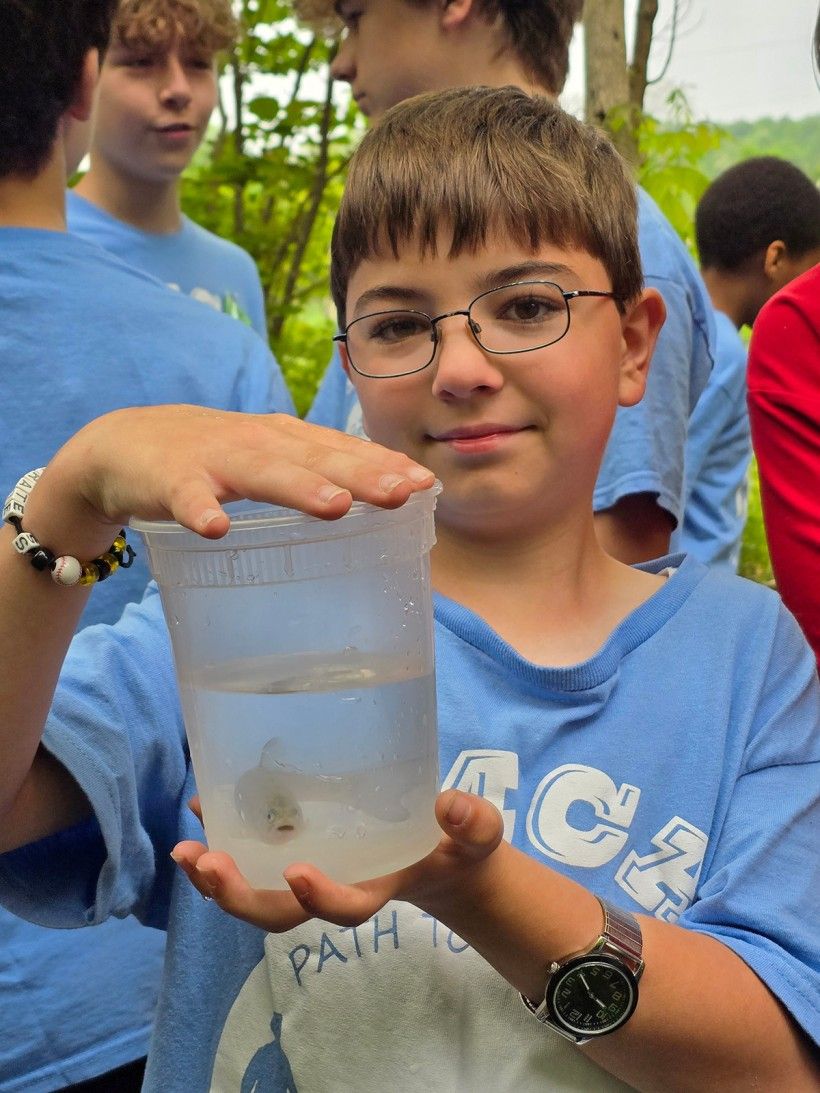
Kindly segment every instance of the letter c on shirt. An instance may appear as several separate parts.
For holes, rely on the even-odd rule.
[[[621,851],[628,837],[628,831],[638,804],[641,790],[625,783],[619,789],[608,775],[597,769],[572,763],[555,769],[542,780],[534,793],[527,817],[527,834],[533,846],[546,856],[569,865],[592,868],[607,864]],[[590,826],[579,826],[578,822],[583,819],[583,808],[573,808],[580,805],[590,807],[597,821]]]

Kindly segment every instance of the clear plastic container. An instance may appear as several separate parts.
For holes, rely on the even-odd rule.
[[[433,813],[438,781],[433,638],[429,551],[434,541],[433,514],[438,484],[390,512],[358,502],[338,521],[324,521],[290,510],[244,502],[228,506],[232,527],[225,538],[210,542],[172,522],[133,522],[145,541],[171,635],[184,716],[209,847],[229,852],[251,884],[263,888],[285,888],[281,870],[294,861],[310,861],[339,881],[363,880],[408,865],[431,851],[441,835]]]

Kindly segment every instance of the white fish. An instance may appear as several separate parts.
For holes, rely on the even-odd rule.
[[[264,746],[258,766],[248,771],[239,778],[235,791],[235,804],[244,824],[258,836],[268,841],[280,842],[291,838],[303,828],[305,823],[303,809],[310,801],[337,802],[386,822],[400,822],[408,818],[409,813],[402,803],[402,795],[419,781],[421,762],[407,760],[369,769],[330,775],[309,775],[275,758],[281,749],[281,741],[275,737]]]

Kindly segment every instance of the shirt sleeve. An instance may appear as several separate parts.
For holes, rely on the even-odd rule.
[[[754,327],[749,360],[749,406],[753,444],[758,464],[764,520],[774,574],[784,601],[797,618],[820,663],[820,272],[807,285],[814,294],[814,311],[787,290],[775,296],[761,312]]]
[[[129,605],[117,626],[91,625],[75,637],[66,657],[42,744],[72,775],[90,802],[93,819],[72,829],[0,857],[0,899],[14,913],[46,926],[82,926],[133,913],[145,924],[164,929],[175,867],[168,853],[181,838],[203,838],[193,814],[187,819],[188,756],[169,639],[156,586],[151,584],[141,604]]]
[[[746,678],[734,704],[733,717],[739,724],[749,710],[748,731],[740,773],[725,800],[718,800],[710,840],[713,853],[706,861],[695,902],[680,916],[680,925],[712,935],[734,951],[752,968],[811,1038],[820,1043],[820,954],[816,926],[817,894],[820,889],[820,857],[816,851],[820,819],[820,692],[813,657],[792,616],[780,604],[774,629],[763,621],[749,641],[765,642],[770,654],[762,679]]]

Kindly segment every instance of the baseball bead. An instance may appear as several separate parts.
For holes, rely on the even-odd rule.
[[[82,565],[75,557],[63,556],[56,559],[53,568],[51,572],[52,578],[55,582],[65,586],[73,586],[78,583],[82,574]]]

